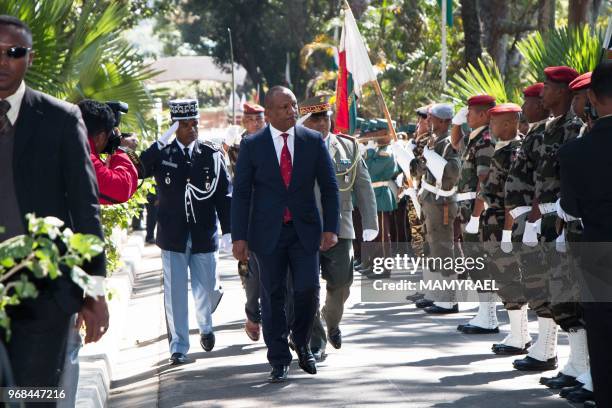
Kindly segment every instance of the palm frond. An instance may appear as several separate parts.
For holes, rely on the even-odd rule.
[[[148,125],[148,114],[157,95],[146,88],[145,81],[158,74],[140,61],[134,50],[120,38],[123,22],[129,15],[129,9],[125,2],[111,2],[103,8],[95,2],[84,2],[77,4],[71,0],[3,0],[0,4],[0,14],[14,15],[27,23],[32,30],[35,59],[25,79],[29,86],[73,103],[88,98],[104,101],[121,100],[129,104],[129,113],[125,116],[122,126],[132,130],[138,130],[146,135],[156,127]]]
[[[532,34],[518,43],[517,47],[527,62],[527,73],[531,82],[543,81],[544,77],[544,68],[551,66],[568,66],[574,68],[580,73],[585,73],[594,69],[600,56],[602,45],[602,32],[597,30],[593,33],[590,27],[586,26],[574,28],[561,27],[544,35],[538,32]]]
[[[495,97],[498,103],[513,102],[518,102],[517,93],[512,89],[506,89],[506,83],[499,69],[495,63],[491,61],[486,63],[479,59],[477,68],[470,64],[465,68],[461,69],[451,80],[446,94],[452,99],[455,104],[460,106],[464,105],[469,97],[481,94],[487,94]]]

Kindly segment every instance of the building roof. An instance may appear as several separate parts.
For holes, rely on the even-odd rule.
[[[228,70],[225,70],[215,63],[213,58],[208,56],[178,56],[172,57],[160,58],[152,63],[151,68],[162,72],[151,80],[151,82],[159,83],[164,82],[184,80],[189,81],[206,81],[231,82],[231,71],[229,71],[229,63],[227,66]],[[242,85],[246,79],[247,73],[245,69],[236,63],[235,78],[237,87]]]

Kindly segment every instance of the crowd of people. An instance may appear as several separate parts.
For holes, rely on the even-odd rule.
[[[286,382],[293,349],[301,369],[310,374],[317,373],[317,362],[325,359],[327,342],[339,350],[342,346],[341,320],[356,270],[367,280],[394,279],[394,269],[375,270],[374,259],[403,252],[437,258],[471,257],[486,253],[492,261],[484,268],[459,275],[452,267],[425,268],[422,279],[439,281],[496,279],[499,291],[479,290],[479,312],[456,330],[469,335],[500,333],[496,305],[500,299],[508,313],[511,331],[491,347],[494,354],[522,356],[512,364],[516,370],[543,371],[557,369],[558,328],[568,333],[570,356],[555,377],[541,377],[541,385],[561,390],[561,397],[590,406],[612,407],[609,379],[611,326],[609,256],[605,243],[612,241],[611,193],[604,177],[611,172],[609,156],[612,127],[612,62],[604,61],[592,72],[581,74],[564,65],[544,69],[545,81],[525,88],[523,105],[497,102],[492,95],[473,95],[457,113],[452,105],[435,102],[416,110],[417,123],[398,127],[389,120],[360,120],[355,136],[334,132],[334,107],[328,95],[320,95],[298,102],[291,90],[277,85],[268,90],[263,105],[244,104],[243,132],[232,126],[222,146],[198,138],[199,107],[195,98],[169,101],[171,127],[136,158],[137,139],[119,132],[119,118],[127,106],[84,100],[77,107],[28,88],[23,79],[33,59],[31,30],[15,17],[0,16],[0,226],[0,240],[25,233],[25,214],[59,217],[74,231],[102,236],[98,207],[127,201],[136,190],[139,178],[156,178],[157,245],[161,248],[165,308],[171,365],[189,362],[188,285],[190,277],[202,349],[212,351],[216,343],[212,316],[224,292],[217,271],[218,251],[233,252],[246,295],[244,331],[251,340],[258,341],[262,332],[271,368],[269,382]],[[8,353],[16,385],[35,387],[63,385],[74,402],[81,325],[86,328],[85,343],[98,341],[108,329],[109,317],[104,297],[86,297],[67,274],[52,282],[37,282],[39,296],[9,308],[12,335],[0,338]],[[460,303],[454,290],[410,294],[408,299],[429,314],[458,313]],[[106,273],[103,253],[82,268],[99,281]],[[528,330],[528,307],[538,316],[538,336],[533,342]],[[325,301],[319,302],[319,275],[326,281]]]

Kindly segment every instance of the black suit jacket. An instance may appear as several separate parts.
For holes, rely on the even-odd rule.
[[[242,140],[235,171],[232,202],[232,240],[247,240],[250,249],[257,253],[267,254],[272,252],[276,246],[281,232],[284,208],[289,208],[302,246],[309,252],[316,252],[319,248],[322,231],[338,233],[339,227],[339,192],[333,164],[320,133],[301,126],[295,126],[294,152],[292,177],[288,189],[284,183],[269,126]],[[317,207],[314,190],[315,182],[319,184],[323,214],[323,226]]]
[[[565,212],[582,219],[583,227],[583,243],[577,246],[581,261],[583,301],[612,302],[612,273],[610,269],[612,262],[612,184],[609,178],[612,173],[612,161],[610,157],[612,150],[612,115],[597,120],[592,129],[582,137],[563,146],[559,151],[561,174],[561,206]]]
[[[90,158],[86,129],[77,106],[62,101],[42,93],[26,88],[15,127],[15,140],[13,158],[14,183],[19,206],[25,226],[25,214],[32,213],[39,217],[54,216],[64,221],[66,227],[71,228],[74,232],[92,234],[103,237],[99,214],[98,191],[95,173]],[[81,309],[83,297],[82,290],[65,274],[57,280],[43,283],[39,287],[40,292],[50,292],[67,313],[73,313]],[[100,255],[82,268],[89,274],[102,276],[106,273],[104,255]]]

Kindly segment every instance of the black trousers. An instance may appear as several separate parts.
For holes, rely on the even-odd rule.
[[[612,366],[612,354],[610,351],[610,344],[612,344],[612,303],[598,302],[594,303],[583,303],[583,315],[585,320],[587,332],[587,339],[593,384],[595,396],[595,400],[598,407],[612,407],[612,376],[609,374]]]
[[[72,316],[59,306],[55,298],[48,291],[41,291],[36,299],[29,299],[23,300],[21,305],[9,308],[8,313],[11,319],[11,338],[7,341],[5,332],[0,331],[0,340],[6,348],[11,365],[15,384],[21,387],[58,387],[64,360],[69,325]],[[54,407],[56,403],[38,403],[34,404],[26,404],[26,406],[43,407]]]
[[[268,348],[267,358],[271,365],[287,365],[292,361],[287,341],[288,329],[285,307],[285,299],[287,295],[287,279],[289,268],[292,272],[293,293],[288,295],[293,297],[293,303],[295,309],[293,323],[291,329],[293,342],[298,346],[305,346],[309,344],[314,318],[319,306],[319,251],[308,252],[303,248],[293,225],[283,225],[277,246],[271,254],[255,253],[260,269],[260,290],[263,330],[264,340]]]

